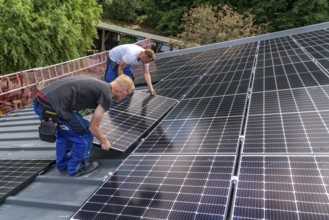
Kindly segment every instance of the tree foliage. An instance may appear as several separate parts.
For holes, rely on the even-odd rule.
[[[97,37],[97,31],[95,26],[100,20],[101,7],[97,5],[96,0],[68,0],[64,1],[58,0],[54,1],[38,0],[0,0],[0,64],[1,68],[0,73],[4,74],[18,71],[62,62],[83,56],[93,45],[93,38]]]
[[[236,0],[235,3],[240,11],[249,11],[255,15],[255,23],[261,23],[265,22],[269,23],[269,31],[271,32],[283,30],[329,21],[329,5],[328,0],[252,0],[248,1],[244,0]]]
[[[194,8],[189,11],[190,12],[185,13],[182,19],[184,31],[178,37],[184,42],[192,42],[195,44],[202,45],[225,41],[261,34],[266,32],[266,24],[259,27],[254,26],[253,21],[253,16],[248,13],[243,15],[233,11],[229,6],[225,5],[220,9],[216,7],[206,6]]]
[[[217,6],[221,7],[226,4],[236,12],[243,14],[248,13],[253,14],[254,24],[259,25],[265,23],[269,24],[268,30],[271,32],[329,21],[329,11],[328,0],[188,0],[190,1],[182,0],[99,0],[104,6],[105,2],[107,7],[113,10],[102,15],[106,18],[115,19],[122,21],[127,21],[152,27],[161,32],[169,36],[175,36],[184,30],[181,27],[182,21],[181,19],[185,13],[194,8],[206,6]]]
[[[139,13],[139,10],[141,10],[142,1],[138,0],[101,0],[103,1],[99,1],[101,5],[102,3],[103,9],[103,14],[102,14],[104,18],[109,18],[125,22],[134,23],[135,23]]]

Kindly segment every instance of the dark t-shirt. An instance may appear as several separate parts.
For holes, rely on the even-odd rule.
[[[44,88],[41,92],[46,97],[50,104],[59,115],[61,117],[66,120],[69,120],[73,112],[76,112],[83,116],[93,113],[99,104],[106,110],[108,110],[112,102],[112,95],[111,86],[107,83],[98,79],[94,78],[81,76],[76,76],[78,77],[65,78],[57,81]]]

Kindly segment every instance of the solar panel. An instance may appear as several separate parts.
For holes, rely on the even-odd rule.
[[[0,159],[0,203],[4,201],[7,197],[16,193],[23,188],[29,183],[41,172],[46,170],[54,161],[50,160],[10,160]]]
[[[179,104],[166,116],[165,120],[185,119],[202,118],[208,118],[228,116],[242,116],[244,113],[245,104],[246,100],[246,95],[234,95],[222,96],[210,97],[195,99],[185,99],[179,102]]]
[[[314,153],[329,152],[328,144],[329,142],[329,111],[324,111],[322,112],[288,113],[284,114],[261,115],[249,116],[245,139],[243,153],[293,153],[297,154],[304,153]]]
[[[119,111],[123,111],[131,114],[138,115],[144,117],[148,117],[154,119],[159,119],[174,106],[177,102],[177,100],[164,97],[160,96],[161,95],[153,96],[149,95],[146,93],[138,91],[134,91],[136,92],[130,97],[126,99],[119,103],[117,103],[113,102],[111,109],[114,109]]]
[[[228,117],[214,118],[196,119],[180,120],[162,121],[142,143],[138,147],[133,153],[189,153],[199,154],[206,153],[236,153],[238,145],[239,137],[241,131],[242,117]]]
[[[111,148],[123,152],[129,149],[132,145],[137,143],[155,124],[159,120],[176,104],[176,100],[160,96],[151,96],[143,92],[137,91],[131,96],[119,103],[113,103],[109,111],[105,112],[101,125],[101,129],[110,142],[112,146]],[[100,146],[100,141],[95,138],[93,143]],[[92,115],[84,117],[88,120],[91,120]]]
[[[255,56],[255,50],[257,45],[258,44],[254,43],[252,44],[235,46],[230,48],[224,53],[219,61],[210,69],[209,74],[219,73],[232,72],[241,71],[249,69],[252,69]]]
[[[212,46],[206,46],[204,51],[166,58],[159,71],[160,81],[155,85],[156,93],[179,101],[138,146],[132,154],[116,172],[95,193],[74,215],[74,219],[211,219],[329,219],[329,196],[327,191],[329,140],[329,73],[328,69],[329,51],[328,28],[309,33],[295,34],[288,33],[283,36],[279,33],[272,36],[259,36],[260,41],[236,45],[227,43],[228,47],[211,50]],[[217,176],[212,183],[215,187],[206,184],[209,179],[209,162],[216,160],[226,163],[225,158],[233,158],[231,166],[216,167],[226,177]],[[225,191],[225,196],[220,198],[220,203],[214,202],[222,192],[211,191],[212,198],[206,201],[215,206],[206,206],[200,211],[200,205],[204,196],[209,196],[202,191],[218,187]],[[193,162],[199,159],[208,165],[201,168]],[[202,172],[191,173],[195,166]],[[223,188],[223,180],[228,180]]]
[[[119,168],[88,200],[73,216],[72,219],[184,219],[224,219],[227,209],[227,204],[231,183],[230,179],[233,171],[235,156],[130,156]]]
[[[150,63],[150,67],[149,65],[151,76],[155,76],[155,77],[151,77],[153,83],[157,82],[159,80],[156,80],[156,75],[158,75],[153,73],[160,69],[161,69],[166,66],[164,65],[172,59],[170,58],[163,58],[165,59],[157,60],[154,62]],[[144,77],[143,66],[141,65],[135,65],[133,66],[132,67],[133,73],[135,80],[134,78],[134,82],[136,86],[141,85],[146,85],[145,79]]]
[[[235,200],[234,204],[233,219],[329,219],[329,213],[328,184],[329,176],[328,168],[329,166],[329,156],[251,156],[242,156]]]
[[[198,84],[192,88],[188,94],[187,93],[186,98],[197,98],[210,96],[214,96],[229,95],[236,94],[247,93],[249,88],[249,80],[240,80],[242,81],[237,81],[225,82],[219,83],[205,84],[202,85]]]
[[[138,142],[143,134],[147,132],[156,121],[156,120],[149,118],[139,116],[123,112],[119,112],[115,110],[109,110],[104,114],[103,119],[101,125],[101,129],[111,144],[111,148],[123,152],[127,150],[133,144]],[[93,143],[100,145],[100,141],[95,138]],[[91,116],[88,116],[87,119],[91,119]]]
[[[324,69],[328,70],[329,68],[329,55],[328,53],[329,49],[328,44],[329,46],[329,31],[328,29],[324,29],[322,30],[316,31],[309,33],[305,33],[297,35],[294,35],[293,38],[297,40],[302,47],[314,58],[316,59],[316,62],[320,64]]]
[[[189,90],[200,78],[201,77],[187,77],[187,78],[176,80],[178,79],[162,80],[154,86],[155,92],[156,90],[157,95],[159,95],[175,99],[181,99]]]
[[[170,58],[166,58],[158,60],[157,60],[151,64],[150,69],[151,75],[151,79],[153,83],[159,82],[161,80],[166,78],[174,73],[183,66],[188,63],[197,56],[201,54],[202,53],[193,53],[195,54],[190,54],[176,57],[175,59]],[[134,71],[135,83],[137,85],[147,84],[146,83],[142,72],[143,68],[139,66],[138,67],[134,67]]]
[[[298,48],[298,45],[289,37],[285,37],[261,42],[259,61],[257,65],[249,109],[246,132],[243,151],[245,153],[303,153],[328,152],[326,145],[328,139],[328,125],[327,112],[329,105],[328,86],[321,86],[328,84],[328,75],[315,63],[310,58],[305,52]]]
[[[323,111],[328,110],[329,98],[329,89],[328,85],[323,87],[313,87],[296,89],[288,90],[284,90],[256,93],[252,93],[249,115],[261,114],[286,113],[296,112]]]

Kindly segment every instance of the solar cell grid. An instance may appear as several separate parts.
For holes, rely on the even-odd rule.
[[[162,121],[139,146],[133,153],[193,153],[197,154],[202,153],[236,153],[242,124],[242,117],[223,117],[221,118],[189,119],[183,120]]]
[[[222,60],[239,60],[239,58],[244,57],[248,57],[254,55],[256,50],[257,44],[257,42],[252,42],[254,43],[250,43],[239,45],[233,46],[228,48],[225,54],[221,59]]]
[[[185,99],[179,102],[179,104],[168,114],[164,120],[188,119],[199,118],[207,118],[229,116],[242,116],[244,113],[245,104],[246,100],[246,95],[230,95],[232,96],[213,97],[194,99]]]
[[[243,71],[247,69],[252,69],[254,56],[252,56],[248,58],[251,61],[246,62],[242,62],[234,63],[237,61],[229,60],[230,61],[224,60],[219,61],[209,70],[208,74],[217,74],[225,72],[230,72]]]
[[[189,90],[200,78],[198,77],[185,77],[187,78],[178,79],[162,80],[154,86],[155,92],[156,90],[157,95],[159,95],[175,99],[179,99],[183,97]]]
[[[6,160],[2,159],[0,162],[0,202],[3,202],[7,197],[16,193],[27,184],[36,176],[42,171],[49,167],[53,160]]]
[[[217,156],[130,156],[119,168],[95,193],[80,209],[71,219],[97,219],[104,217],[114,219],[127,219],[131,218],[156,219],[224,219],[226,210],[230,186],[230,180],[233,170],[234,156],[227,156],[223,157]]]
[[[194,64],[198,64],[208,62],[215,62],[221,58],[225,53],[227,49],[228,48],[218,48],[220,49],[215,49],[206,51],[201,54],[197,57],[193,61]]]
[[[190,65],[185,65],[180,68],[169,76],[166,78],[171,80],[173,79],[177,79],[177,80],[182,78],[189,77],[200,76],[207,73],[209,69],[208,66],[213,64],[205,63],[204,64]]]
[[[311,58],[303,59],[299,62],[293,60],[291,56],[274,58],[272,63],[267,61],[272,61],[271,57],[267,60],[262,60],[264,55],[260,53],[258,57],[258,61],[255,76],[255,85],[254,91],[267,90],[266,87],[272,88],[275,86],[279,88],[280,84],[276,85],[276,81],[284,81],[285,84],[289,83],[290,88],[309,86],[323,85],[328,84],[328,76],[312,61],[309,60]],[[272,77],[271,79],[265,80],[260,77]],[[289,88],[286,84],[285,86],[281,86],[281,88]],[[283,62],[274,62],[274,60]],[[279,65],[274,65],[272,64],[276,63]],[[286,78],[283,77],[284,74]],[[282,61],[285,60],[285,62]]]
[[[269,65],[274,65],[275,63],[283,65],[283,64],[290,63],[292,61],[296,62],[309,61],[310,59],[304,51],[299,47],[297,43],[293,41],[294,40],[289,37],[282,37],[274,39],[261,41],[260,40],[259,55],[259,61],[261,61],[265,62]]]
[[[328,156],[316,156],[328,154],[329,132],[329,50],[328,29],[315,32],[293,35],[212,50],[176,56],[166,60],[154,73],[154,79],[159,81],[155,86],[157,94],[181,100],[155,128],[116,172],[95,193],[74,215],[73,219],[227,219],[329,219],[329,197],[328,193],[329,171]],[[238,168],[237,188],[230,188],[234,168]],[[138,117],[139,105],[131,103],[126,110]],[[239,155],[239,166],[233,163],[235,159],[233,155]],[[133,125],[122,125],[127,129]],[[229,211],[232,216],[225,215]],[[227,166],[228,161],[223,158],[230,158]]]
[[[329,68],[329,39],[328,41],[329,35],[329,30],[327,29],[323,30],[315,31],[311,33],[306,33],[295,35],[293,35],[293,38],[297,40],[306,51],[321,64],[324,68],[328,70]]]
[[[249,110],[249,115],[262,114],[284,113],[295,112],[323,111],[328,110],[329,104],[329,89],[328,85],[323,87],[314,87],[302,88],[287,90],[272,91],[266,92],[252,93],[250,105]]]
[[[249,80],[241,80],[239,81],[234,81],[217,83],[207,84],[201,84],[201,86],[198,82],[188,93],[185,98],[196,98],[212,96],[232,95],[233,94],[244,94],[248,92],[249,86]]]
[[[157,95],[158,96],[152,96],[140,91],[135,91],[135,93],[130,97],[126,99],[119,103],[113,103],[110,109],[114,109],[119,111],[123,111],[127,113],[138,115],[144,117],[148,117],[154,119],[160,119],[172,106],[176,104],[176,100],[171,99]]]
[[[248,117],[247,126],[243,150],[244,153],[293,153],[297,154],[302,153],[328,153],[329,151],[328,145],[329,141],[329,113],[327,110],[322,112],[315,112],[297,113],[265,115],[250,116]]]
[[[101,125],[101,129],[112,145],[111,148],[121,151],[126,151],[133,144],[137,142],[141,137],[156,121],[156,120],[149,118],[142,117],[137,115],[132,115],[128,113],[124,112],[119,112],[115,110],[109,110],[104,114],[103,119]],[[99,140],[95,138],[93,143],[100,144]],[[91,116],[85,117],[90,120]]]
[[[174,61],[168,60],[168,62],[164,62],[159,65],[158,67],[157,62],[159,61],[152,62],[150,65],[150,69],[151,79],[153,83],[155,83],[166,77],[177,70],[179,67]],[[140,65],[138,66],[133,66],[133,71],[135,79],[134,81],[135,85],[137,85],[146,84],[144,76],[143,68],[144,67]],[[183,63],[188,62],[189,62],[189,60],[183,61],[178,61]]]
[[[157,82],[164,78],[168,77],[171,74],[177,70],[177,67],[172,67],[168,66],[168,68],[163,68],[159,70],[159,69],[157,70],[152,72],[151,75],[152,82]]]
[[[312,157],[304,157],[282,156],[278,157],[264,156],[251,156],[253,157],[242,156],[240,168],[239,178],[234,206],[233,219],[325,219],[329,218],[329,207],[328,190],[326,186],[328,181],[328,176],[329,158],[320,156]]]
[[[251,71],[244,71],[240,70],[242,71],[226,72],[219,74],[213,74],[209,75],[209,74],[202,77],[202,79],[197,83],[201,85],[204,84],[208,84],[226,82],[231,81],[246,80],[250,80],[251,76]]]
[[[109,111],[105,113],[101,124],[101,128],[104,134],[112,144],[112,148],[121,151],[125,151],[135,143],[137,143],[145,133],[175,105],[177,101],[173,99],[171,99],[157,95],[158,96],[150,96],[143,92],[137,91],[133,95],[118,103],[113,103]],[[94,139],[94,143],[99,145],[100,143],[98,139]],[[91,120],[92,115],[90,115],[85,117],[86,119]]]

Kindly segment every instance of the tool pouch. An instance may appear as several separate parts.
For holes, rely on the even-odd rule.
[[[43,141],[53,143],[57,140],[56,139],[57,121],[58,117],[57,113],[53,110],[49,108],[45,108],[43,111],[42,118],[42,120],[39,127],[39,138]]]
[[[54,143],[56,141],[56,137],[57,123],[53,123],[48,121],[41,121],[41,123],[39,127],[39,136],[42,141],[51,142],[49,143]]]

